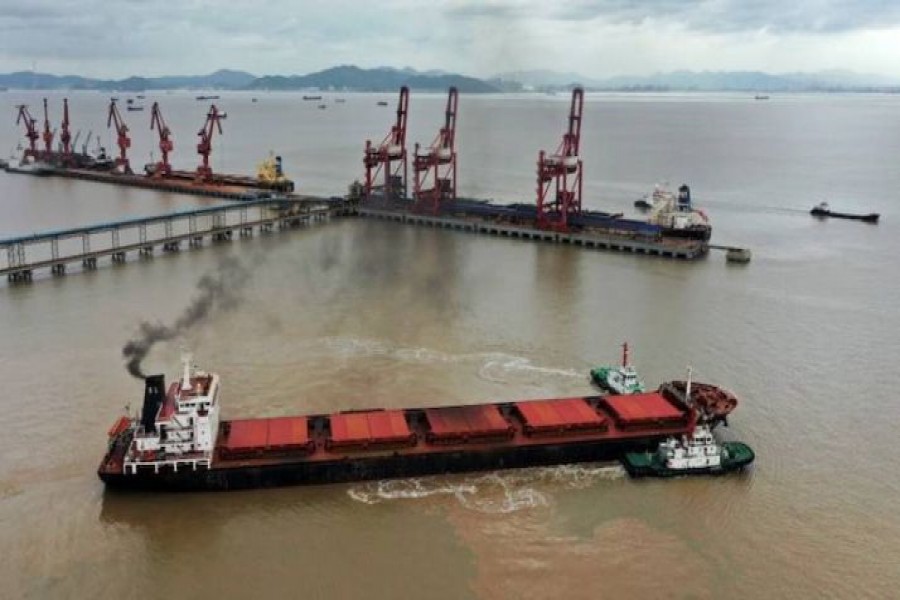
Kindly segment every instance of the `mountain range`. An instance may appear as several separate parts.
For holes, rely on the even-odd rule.
[[[757,71],[676,71],[644,76],[619,76],[602,79],[584,77],[576,73],[541,70],[506,72],[487,79],[481,79],[439,70],[420,71],[410,68],[381,67],[366,69],[351,65],[342,65],[303,75],[269,75],[258,77],[248,72],[222,69],[208,75],[192,76],[130,77],[118,80],[89,78],[75,75],[62,76],[24,71],[0,75],[0,88],[17,89],[61,89],[135,92],[168,89],[275,90],[393,91],[404,84],[414,90],[441,91],[453,86],[466,93],[485,93],[566,90],[577,84],[594,91],[734,91],[757,92],[853,91],[862,92],[877,91],[900,92],[900,81],[881,76],[844,71],[774,74]]]

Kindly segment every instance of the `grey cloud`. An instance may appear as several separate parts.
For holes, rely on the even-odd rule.
[[[446,11],[449,16],[456,18],[491,18],[503,20],[524,19],[571,21],[601,20],[612,23],[638,25],[653,22],[667,22],[681,25],[688,29],[705,33],[753,31],[764,30],[775,33],[830,33],[900,25],[900,3],[895,0],[625,0],[570,0],[556,3],[501,0],[483,2],[467,1],[450,3]]]

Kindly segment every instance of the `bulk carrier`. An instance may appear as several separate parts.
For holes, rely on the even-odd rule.
[[[705,430],[719,425],[738,403],[731,393],[709,384],[670,382],[651,393],[560,398],[446,407],[370,410],[269,418],[221,420],[219,397],[221,382],[218,374],[196,371],[186,359],[180,380],[166,387],[164,375],[147,376],[141,414],[119,418],[109,431],[108,449],[97,472],[108,487],[160,491],[225,490],[341,482],[621,459],[629,452],[655,451],[665,440],[690,438],[699,425]]]

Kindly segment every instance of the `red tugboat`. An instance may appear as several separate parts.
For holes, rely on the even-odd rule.
[[[112,488],[166,491],[224,490],[327,483],[622,459],[628,452],[653,450],[668,438],[691,435],[698,424],[714,426],[736,406],[733,396],[709,384],[694,400],[686,396],[684,384],[666,384],[649,393],[518,401],[465,406],[356,411],[312,415],[219,421],[220,376],[194,370],[186,358],[181,379],[166,388],[164,375],[146,377],[144,403],[139,416],[123,416],[110,428],[108,449],[98,469],[99,478]]]

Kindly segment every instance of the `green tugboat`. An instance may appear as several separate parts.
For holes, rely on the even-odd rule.
[[[603,366],[592,369],[591,374],[592,381],[601,388],[612,393],[622,395],[643,393],[645,389],[644,383],[640,380],[634,367],[628,364],[629,350],[627,342],[622,345],[623,349],[623,358],[621,366]]]
[[[712,420],[699,421],[691,434],[679,437],[671,437],[660,443],[655,452],[627,452],[622,460],[623,466],[631,477],[669,477],[685,475],[720,475],[745,468],[755,460],[755,454],[749,446],[740,442],[718,442],[713,434],[713,427],[720,421]],[[685,385],[685,397],[689,405],[692,405],[690,374]],[[700,399],[701,404],[706,404],[706,400]]]

